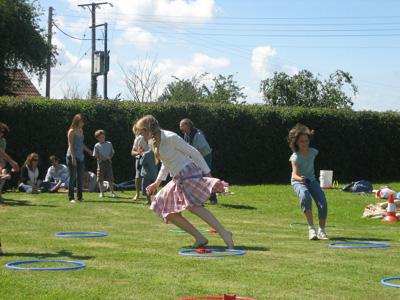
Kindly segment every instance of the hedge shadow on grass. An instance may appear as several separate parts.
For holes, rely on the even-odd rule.
[[[221,204],[220,206],[224,208],[240,209],[255,210],[258,208],[252,206],[246,205],[227,204]]]
[[[137,201],[130,200],[132,201],[123,200],[119,201],[118,198],[113,198],[115,199],[110,198],[110,200],[85,200],[82,202],[91,203],[102,203],[119,204],[143,204],[143,202]]]
[[[40,204],[32,204],[30,201],[26,200],[16,200],[3,198],[3,202],[0,202],[0,204],[11,206],[30,206],[47,207],[57,207],[56,205]]]
[[[91,259],[96,257],[92,256],[87,256],[75,255],[71,252],[66,250],[62,250],[55,253],[11,253],[6,252],[1,256],[8,256],[15,257],[13,256],[22,257],[31,257],[43,259],[50,258],[58,258],[67,257],[71,259],[75,259],[86,260]]]
[[[262,246],[253,246],[239,245],[235,245],[235,250],[255,251],[261,251],[265,252],[266,251],[270,251],[270,248],[269,248]],[[226,247],[222,246],[216,246],[208,245],[202,248],[213,249],[226,249]],[[193,249],[193,246],[187,246],[185,247],[181,247],[184,249]]]
[[[330,237],[330,240],[333,241],[344,241],[342,242],[349,241],[383,241],[381,242],[387,241],[391,241],[391,239],[372,238],[370,237],[345,237],[339,236],[341,237]]]

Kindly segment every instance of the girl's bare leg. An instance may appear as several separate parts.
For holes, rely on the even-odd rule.
[[[213,214],[208,210],[202,206],[191,206],[193,207],[188,207],[189,211],[190,211],[198,216],[202,219],[208,224],[212,227],[217,230],[217,231],[220,235],[229,249],[233,249],[234,247],[234,243],[232,238],[232,234],[231,232],[226,230]]]
[[[208,241],[191,223],[179,213],[172,213],[167,216],[167,220],[185,231],[190,234],[194,237],[196,241],[194,245],[195,248],[197,248],[205,246],[208,242]]]

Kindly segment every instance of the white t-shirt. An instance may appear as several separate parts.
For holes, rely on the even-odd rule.
[[[208,174],[211,170],[207,165],[203,157],[198,150],[184,141],[181,137],[174,133],[166,130],[161,130],[160,155],[162,165],[157,178],[159,180],[165,180],[170,172],[172,176],[176,176],[184,167],[193,162],[202,170],[204,174]]]
[[[137,151],[140,148],[142,148],[144,152],[149,151],[150,149],[149,145],[145,138],[141,135],[137,135],[139,136],[136,136],[134,141],[132,149],[133,151]]]

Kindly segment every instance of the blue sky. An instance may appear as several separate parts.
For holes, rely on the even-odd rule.
[[[159,91],[175,76],[186,78],[208,71],[210,77],[220,74],[234,74],[239,84],[245,87],[248,103],[262,102],[258,91],[260,80],[269,77],[276,71],[283,71],[293,75],[301,69],[307,69],[324,78],[339,69],[349,72],[359,88],[359,94],[354,101],[356,110],[400,110],[400,60],[398,56],[400,49],[400,2],[393,0],[378,1],[352,0],[323,1],[307,0],[283,0],[279,1],[259,0],[235,1],[201,0],[110,0],[114,7],[104,6],[97,11],[97,23],[109,22],[109,44],[111,63],[108,90],[109,99],[122,92],[122,98],[130,98],[124,82],[124,72],[141,62],[152,61],[156,72],[160,77]],[[69,91],[76,90],[84,98],[90,89],[90,41],[71,39],[55,28],[54,42],[59,48],[58,64],[52,71],[51,96],[61,98]],[[52,5],[55,10],[55,22],[63,31],[77,38],[90,39],[90,12],[76,6],[88,2],[79,0],[41,0],[40,4],[46,11],[42,18],[43,28],[47,26],[47,8]],[[98,93],[102,95],[102,77],[99,77]],[[103,41],[97,41],[97,48],[103,49]],[[103,32],[99,27],[97,34],[101,39]],[[39,85],[44,95],[44,82]]]

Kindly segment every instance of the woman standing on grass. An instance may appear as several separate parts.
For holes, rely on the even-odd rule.
[[[234,248],[234,244],[232,238],[232,233],[226,230],[210,211],[207,210],[203,205],[210,196],[211,192],[221,192],[225,189],[223,183],[218,179],[211,177],[210,170],[201,154],[193,147],[187,144],[183,139],[173,132],[167,131],[160,128],[157,120],[152,115],[148,115],[141,118],[135,125],[136,130],[148,141],[153,140],[152,144],[156,159],[161,160],[162,165],[156,181],[147,187],[147,193],[153,194],[170,173],[173,179],[155,195],[155,196],[150,208],[166,222],[171,222],[191,235],[195,238],[194,248],[204,247],[209,242],[181,213],[186,209],[198,216],[218,231],[228,248]]]
[[[82,189],[84,166],[84,150],[91,156],[92,152],[84,143],[84,133],[83,135],[84,120],[83,115],[79,113],[74,116],[71,124],[67,134],[68,142],[68,147],[67,151],[66,160],[70,173],[69,188],[68,194],[70,203],[75,203],[74,196],[74,192],[75,184],[77,187],[77,197],[78,201],[82,201]]]
[[[2,201],[2,190],[6,181],[11,179],[11,176],[6,168],[7,160],[2,156],[4,155],[0,155],[0,204]],[[7,136],[9,132],[9,127],[4,123],[0,122],[0,150],[5,154],[7,142],[6,141]]]
[[[5,146],[4,148],[0,147],[0,160],[4,165],[6,161],[7,162],[11,165],[12,169],[12,172],[18,172],[19,170],[19,166],[5,151]],[[4,255],[3,254],[1,246],[1,240],[0,242],[0,255]],[[1,196],[1,189],[0,192],[0,203],[4,202],[3,201],[3,199]],[[3,184],[3,182],[4,181],[0,180],[0,185],[2,188]],[[3,124],[4,123],[0,123],[1,124]]]
[[[327,215],[327,203],[325,195],[315,177],[314,168],[314,162],[315,158],[318,154],[318,150],[314,148],[309,147],[310,140],[314,133],[315,132],[302,124],[298,124],[290,130],[288,137],[288,142],[290,147],[293,152],[289,160],[291,162],[292,168],[291,184],[299,199],[302,210],[308,222],[309,236],[309,240],[316,240],[318,239],[327,240],[328,238],[325,232],[325,227]],[[319,226],[318,235],[316,232],[313,221],[312,206],[312,197],[318,207]]]

